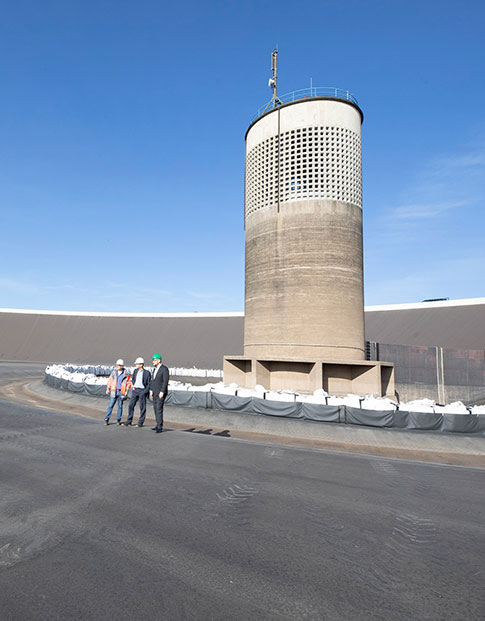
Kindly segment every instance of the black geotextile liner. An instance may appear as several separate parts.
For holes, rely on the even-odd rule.
[[[252,403],[253,405],[253,397],[239,397],[231,395],[212,393],[212,406],[214,409],[247,413],[254,413]]]
[[[301,413],[303,419],[324,422],[344,422],[345,408],[340,406],[329,406],[321,404],[302,403]]]
[[[443,422],[443,414],[438,413],[406,412],[408,416],[407,419],[406,429],[434,430],[441,431]]]
[[[68,391],[68,381],[64,379],[58,378],[57,378],[46,373],[44,381],[49,385],[55,388]]]
[[[287,402],[271,401],[256,397],[252,397],[252,403],[253,411],[258,414],[292,418],[302,418],[301,411],[301,402]]]
[[[393,427],[393,411],[376,411],[345,406],[345,417],[344,421],[348,424],[378,427]]]
[[[452,414],[448,414],[443,416],[442,431],[449,431],[457,433],[465,433],[470,434],[479,432],[478,416],[471,415],[469,416]]]
[[[349,424],[358,426],[472,434],[485,435],[485,415],[467,415],[383,410],[379,411],[369,410],[347,406],[329,406],[321,404],[270,401],[257,397],[243,397],[199,391],[180,391],[175,390],[167,392],[166,404],[182,407],[212,409],[249,414],[326,422]],[[54,377],[46,373],[45,381],[48,385],[66,391],[95,396],[106,396],[106,385],[91,385]]]
[[[173,391],[169,391],[166,398],[165,403],[169,405],[174,405],[182,407],[200,408],[209,409],[211,408],[210,399],[211,393],[203,392],[179,391],[175,390]]]
[[[90,395],[91,396],[106,396],[106,385],[92,385],[84,383],[75,382],[61,378],[57,378],[46,373],[45,376],[45,382],[49,385],[55,388],[66,391]]]
[[[89,395],[94,396],[106,396],[106,386],[104,385],[93,385],[85,383],[84,386],[84,392]]]

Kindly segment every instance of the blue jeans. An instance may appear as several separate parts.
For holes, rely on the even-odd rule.
[[[116,390],[115,395],[111,396],[109,404],[106,412],[105,419],[106,422],[109,421],[114,405],[118,400],[117,420],[118,422],[122,419],[123,403],[122,395],[120,390]]]

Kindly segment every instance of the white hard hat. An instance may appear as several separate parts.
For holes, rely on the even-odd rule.
[[[142,357],[138,357],[137,359],[136,357],[135,364],[144,364],[144,359]]]
[[[124,361],[123,359],[119,359],[116,361],[116,365],[124,366]]]

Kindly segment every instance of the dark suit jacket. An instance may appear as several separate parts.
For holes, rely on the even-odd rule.
[[[150,390],[151,376],[150,372],[146,369],[142,369],[143,375],[143,383],[145,387],[143,391],[143,394],[148,394],[149,390]],[[135,368],[132,378],[132,386],[134,390],[134,387],[138,372],[138,368]]]
[[[163,392],[165,398],[167,394],[169,377],[169,373],[168,369],[165,365],[161,364],[155,378],[152,377],[150,385],[150,389],[157,397],[160,392]]]

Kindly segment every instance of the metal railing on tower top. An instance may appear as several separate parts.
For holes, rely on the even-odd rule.
[[[255,120],[265,112],[273,109],[279,107],[279,105],[295,101],[300,100],[318,97],[330,97],[349,101],[357,105],[359,104],[356,98],[350,91],[334,87],[311,87],[309,88],[301,89],[290,92],[278,97],[276,102],[272,99],[263,106],[259,108],[257,112],[250,121],[252,122]]]

